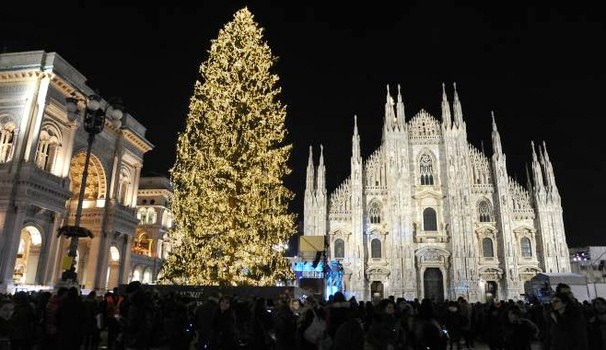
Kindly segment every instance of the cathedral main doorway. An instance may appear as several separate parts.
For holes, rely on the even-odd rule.
[[[382,299],[383,299],[383,295],[384,291],[383,290],[383,286],[382,282],[378,281],[373,281],[371,284],[371,298],[379,297],[377,298]]]
[[[494,281],[487,281],[485,287],[485,293],[486,301],[488,302],[494,300],[499,300],[497,299],[498,297],[497,292],[498,288],[497,283]]]
[[[442,273],[439,268],[427,268],[424,273],[423,280],[424,284],[424,298],[432,299],[436,302],[444,302],[444,295],[443,278]]]

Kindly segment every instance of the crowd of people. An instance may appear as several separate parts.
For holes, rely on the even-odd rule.
[[[477,342],[487,344],[490,349],[527,350],[535,343],[547,350],[572,349],[606,349],[606,300],[597,297],[592,303],[578,303],[566,285],[559,285],[550,303],[525,303],[521,301],[494,301],[487,303],[470,303],[463,298],[437,303],[428,299],[410,301],[393,297],[364,302],[346,298],[339,291],[325,301],[312,297],[299,298],[286,294],[274,299],[255,298],[246,301],[233,296],[210,294],[199,300],[173,292],[162,294],[137,282],[132,282],[121,292],[116,289],[103,295],[89,294],[83,297],[76,288],[61,288],[54,292],[17,293],[0,297],[0,350],[15,349],[98,349],[102,345],[108,349],[150,349],[154,348],[186,350],[223,349],[263,349],[280,350],[335,349],[420,350],[473,349]]]

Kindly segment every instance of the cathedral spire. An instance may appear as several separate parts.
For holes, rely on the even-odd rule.
[[[525,161],[525,170],[527,183],[526,186],[528,191],[531,192],[532,192],[532,179],[528,165],[527,161],[526,163]]]
[[[459,99],[458,94],[456,87],[456,83],[453,83],[454,89],[454,96],[453,107],[454,119],[455,125],[460,128],[463,124],[463,117],[461,104]]]
[[[503,153],[502,148],[500,137],[495,120],[494,112],[492,111],[491,110],[492,124],[492,136],[493,154],[500,155]]]
[[[352,138],[352,159],[358,159],[361,157],[360,146],[360,138],[358,132],[357,119],[357,115],[354,115],[354,130]]]
[[[446,84],[442,83],[442,101],[441,106],[442,116],[442,120],[443,124],[446,128],[450,128],[452,125],[451,116],[451,112],[449,103],[445,89],[445,85]]]
[[[544,140],[543,142],[543,149],[544,157],[546,162],[550,162],[549,156],[547,150],[546,146],[546,142]]]
[[[540,192],[544,190],[544,185],[542,169],[538,159],[537,160],[537,155],[535,151],[534,143],[535,142],[531,141],[532,155],[533,160],[532,163],[532,167],[533,181],[535,185],[535,189]]]
[[[390,93],[389,85],[387,85],[387,91],[385,109],[384,131],[384,135],[387,131],[392,131],[396,120],[396,117],[394,111],[394,101]]]
[[[321,143],[320,148],[320,150],[319,165],[317,169],[317,176],[316,193],[316,197],[318,198],[322,195],[326,195],[326,186],[325,169],[323,151],[323,146]]]
[[[396,110],[396,114],[397,124],[400,130],[403,130],[405,126],[406,121],[405,118],[405,108],[402,97],[401,92],[401,87],[399,83],[398,86],[398,92]]]
[[[545,141],[543,141],[543,164],[546,181],[546,187],[550,189],[551,191],[558,192],[557,187],[555,181],[555,177],[552,164],[549,157],[547,150]]]
[[[313,159],[313,149],[311,145],[310,144],[309,151],[309,155],[307,168],[306,173],[306,197],[308,193],[314,193],[315,191],[315,175]]]

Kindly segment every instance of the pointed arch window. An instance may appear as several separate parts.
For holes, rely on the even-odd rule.
[[[478,210],[479,218],[480,222],[489,222],[493,221],[492,218],[492,210],[491,206],[489,202],[485,200],[482,200],[478,205]]]
[[[524,237],[520,240],[520,244],[522,257],[528,258],[532,257],[532,250],[530,238]]]
[[[344,245],[344,241],[341,239],[337,239],[334,243],[334,256],[336,259],[340,259],[344,258],[344,249],[345,249]]]
[[[381,208],[378,202],[373,202],[370,204],[369,213],[370,223],[374,224],[378,224],[381,223]]]
[[[494,256],[494,252],[492,239],[488,238],[484,238],[482,241],[482,245],[483,257],[488,258],[493,258]]]
[[[5,117],[0,120],[0,163],[8,162],[12,159],[14,147],[14,143],[16,130],[16,125],[12,121],[8,121],[9,117]]]
[[[371,242],[371,258],[377,258],[375,259],[381,258],[381,241],[378,239],[373,239]]]
[[[423,212],[423,227],[424,231],[437,231],[437,222],[436,211],[432,208],[426,208]]]
[[[427,154],[423,154],[420,158],[420,179],[421,185],[434,185],[433,166],[433,162],[431,157]]]

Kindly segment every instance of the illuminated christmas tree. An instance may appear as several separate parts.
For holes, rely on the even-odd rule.
[[[174,225],[171,235],[173,246],[163,268],[163,282],[205,285],[274,285],[277,281],[292,277],[289,265],[278,246],[286,242],[295,231],[295,216],[288,212],[288,204],[294,195],[283,185],[283,178],[290,172],[287,162],[292,146],[285,143],[285,108],[277,98],[281,90],[277,85],[278,76],[270,72],[275,59],[250,11],[244,8],[235,13],[233,20],[225,25],[216,39],[212,40],[208,60],[200,66],[201,79],[196,81],[185,129],[178,137],[176,161],[171,171],[174,194],[172,206]]]

